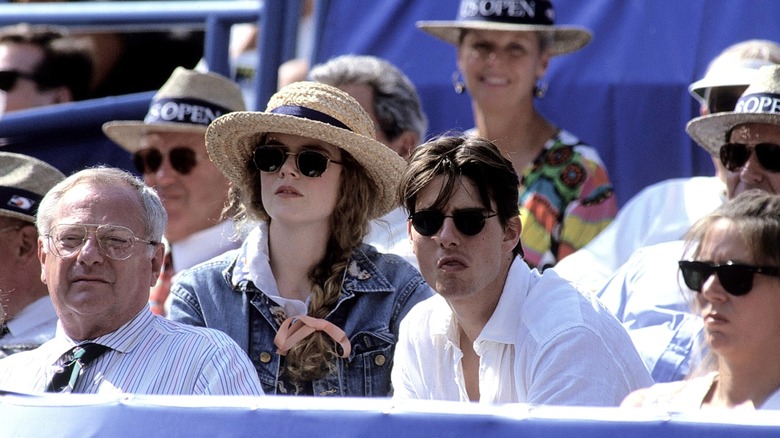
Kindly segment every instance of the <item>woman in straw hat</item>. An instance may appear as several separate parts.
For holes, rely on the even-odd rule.
[[[223,330],[241,344],[254,363],[267,394],[290,394],[362,396],[387,396],[390,392],[390,371],[399,322],[413,305],[433,294],[418,271],[398,256],[377,253],[373,247],[361,243],[370,221],[395,208],[395,193],[405,161],[374,138],[374,126],[357,101],[336,88],[312,82],[297,82],[283,88],[270,99],[266,112],[235,112],[216,119],[207,130],[206,141],[210,158],[233,184],[227,211],[237,211],[235,219],[246,224],[258,220],[240,248],[185,272],[173,287],[172,319]]]
[[[573,52],[586,45],[592,39],[588,30],[579,27],[554,25],[553,5],[548,0],[506,2],[484,0],[462,0],[457,20],[453,21],[418,21],[418,27],[436,37],[456,46],[458,70],[454,77],[456,93],[468,90],[471,95],[475,126],[473,133],[493,141],[511,161],[522,177],[520,206],[523,230],[522,239],[527,263],[540,269],[553,265],[559,260],[587,243],[607,225],[617,212],[617,205],[607,173],[596,151],[543,117],[534,107],[534,99],[543,97],[545,87],[542,80],[552,56]]]
[[[657,384],[649,388],[637,390],[625,399],[622,406],[637,407],[655,407],[673,411],[709,408],[747,408],[780,409],[780,366],[780,338],[776,335],[780,329],[780,199],[777,195],[756,190],[751,190],[743,193],[694,225],[686,236],[687,250],[691,257],[678,263],[683,279],[695,296],[695,308],[703,318],[706,343],[710,351],[710,360],[702,366],[702,375],[686,381]]]

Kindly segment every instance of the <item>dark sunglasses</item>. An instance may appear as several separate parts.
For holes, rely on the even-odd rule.
[[[0,71],[0,90],[7,92],[11,91],[15,86],[17,81],[19,77],[35,81],[37,84],[37,76],[34,74],[22,72],[14,70],[8,70],[4,71]]]
[[[747,294],[753,287],[753,278],[756,273],[773,276],[780,276],[780,268],[769,266],[753,266],[737,264],[730,262],[725,264],[717,265],[699,261],[679,261],[679,266],[684,280],[687,287],[696,292],[701,292],[703,285],[711,275],[717,274],[719,282],[728,293],[735,296],[742,296]]]
[[[479,234],[484,228],[486,219],[496,216],[496,213],[486,214],[486,210],[478,208],[455,210],[452,215],[446,215],[439,211],[435,210],[424,210],[412,213],[409,217],[415,230],[422,236],[431,236],[437,233],[443,225],[445,218],[452,218],[457,229],[461,233],[467,236],[473,236]]]
[[[190,173],[197,163],[197,155],[195,151],[188,147],[181,146],[171,149],[168,153],[168,159],[172,168],[179,173],[183,175]],[[133,153],[133,162],[136,168],[141,174],[152,173],[156,172],[162,164],[163,159],[163,155],[159,149],[153,148],[146,148]]]
[[[331,159],[323,153],[315,150],[303,150],[296,153],[290,152],[280,147],[262,145],[256,148],[253,157],[253,162],[258,170],[269,173],[274,173],[278,171],[286,161],[288,156],[295,156],[297,167],[301,174],[308,177],[319,177],[324,173],[327,168],[329,163],[344,164],[340,162]]]
[[[772,143],[759,143],[752,147],[745,144],[737,143],[730,143],[723,145],[720,149],[720,161],[728,170],[733,172],[744,166],[751,154],[751,149],[755,151],[757,157],[759,162],[767,171],[775,173],[780,171],[780,145]]]

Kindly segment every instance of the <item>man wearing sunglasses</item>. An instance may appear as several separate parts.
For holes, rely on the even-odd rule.
[[[90,50],[84,41],[69,36],[49,26],[32,26],[27,23],[0,28],[0,94],[4,94],[5,105],[0,109],[0,114],[8,112],[85,99],[89,96],[93,71],[93,63]]]
[[[222,220],[221,213],[227,198],[228,181],[207,156],[205,144],[205,132],[209,123],[220,115],[245,109],[242,93],[238,85],[232,81],[214,73],[205,73],[178,67],[153,98],[144,121],[111,121],[103,126],[103,133],[131,153],[135,167],[146,183],[158,191],[170,220],[164,234],[168,245],[166,267],[157,286],[152,289],[150,297],[153,312],[166,316],[166,303],[172,275],[238,246],[231,220]]]
[[[399,187],[401,202],[409,213],[408,232],[422,275],[438,294],[415,306],[402,321],[392,369],[393,396],[399,399],[433,399],[490,403],[520,403],[593,406],[617,406],[632,389],[648,386],[651,379],[624,328],[596,299],[580,293],[551,269],[542,274],[523,262],[520,240],[521,225],[518,213],[518,176],[511,164],[492,143],[477,137],[441,137],[418,147],[412,156]]]
[[[689,303],[684,299],[687,293],[685,285],[695,287],[697,282],[691,273],[695,271],[706,280],[714,271],[704,269],[703,265],[683,263],[682,271],[678,261],[683,257],[684,245],[682,239],[639,248],[605,285],[598,296],[626,326],[655,381],[662,382],[684,379],[700,362],[702,320],[692,312]],[[690,136],[720,163],[726,183],[726,199],[732,199],[751,188],[771,193],[780,193],[780,108],[771,106],[780,95],[780,76],[777,65],[767,65],[758,70],[751,84],[738,99],[733,110],[698,117],[689,122],[686,128]],[[722,267],[719,272],[738,272],[739,266]],[[724,277],[717,275],[722,280],[732,286]]]

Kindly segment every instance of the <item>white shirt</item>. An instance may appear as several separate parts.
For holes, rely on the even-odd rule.
[[[209,228],[197,232],[192,234],[186,238],[170,245],[173,258],[174,272],[178,273],[195,265],[217,256],[229,250],[237,248],[241,246],[241,241],[236,241],[232,240],[235,229],[232,221],[227,220]]]
[[[616,270],[625,263],[633,252],[639,248],[657,243],[681,239],[694,222],[722,205],[725,201],[725,186],[718,177],[694,177],[666,180],[652,185],[644,189],[631,199],[619,212],[613,222],[584,247],[559,261],[553,268],[560,276],[577,284],[580,289],[592,292],[599,291]]]
[[[541,275],[537,270],[531,271],[520,258],[516,258],[511,266],[506,283],[494,313],[474,343],[474,349],[480,357],[479,384],[481,403],[505,403],[518,402],[555,405],[617,406],[628,393],[635,389],[651,385],[652,381],[625,331],[617,320],[597,300],[583,295],[553,273]],[[402,322],[392,370],[394,398],[468,401],[461,363],[457,323],[446,301],[437,295],[414,307]]]
[[[148,305],[138,315],[115,331],[90,341],[111,347],[108,351],[96,359],[84,369],[75,386],[74,392],[109,394],[126,393],[188,395],[259,395],[263,393],[254,367],[242,349],[225,334],[216,330],[185,325],[152,314]],[[18,353],[0,361],[0,389],[19,392],[34,393],[43,392],[54,373],[63,363],[61,356],[78,343],[65,334],[59,323],[56,336],[35,350]]]
[[[679,273],[678,261],[684,258],[684,241],[676,240],[639,249],[615,274],[598,294],[599,299],[623,323],[653,378],[657,382],[666,382],[684,379],[699,363],[703,348],[702,341],[703,322],[699,316],[691,312],[693,301],[693,294],[685,285]]]
[[[56,329],[58,317],[53,307],[50,297],[47,295],[38,299],[24,308],[15,318],[6,322],[9,330],[8,334],[0,339],[0,347],[10,346],[8,347],[27,345],[36,347],[54,337]]]
[[[363,239],[364,243],[374,246],[379,252],[399,255],[409,262],[416,268],[418,268],[418,262],[412,250],[411,242],[408,236],[407,229],[407,223],[408,215],[403,208],[398,207],[381,218],[371,221],[369,232]]]

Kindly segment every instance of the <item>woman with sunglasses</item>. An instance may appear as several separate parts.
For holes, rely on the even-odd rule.
[[[413,305],[433,294],[418,271],[398,256],[382,254],[362,242],[371,220],[395,208],[395,193],[405,161],[392,150],[375,140],[373,123],[357,101],[334,87],[310,82],[299,82],[284,87],[270,99],[266,112],[236,112],[220,117],[211,124],[205,137],[210,158],[232,183],[228,211],[234,211],[237,223],[253,227],[240,248],[184,272],[173,286],[172,319],[225,331],[243,347],[254,363],[264,389],[269,394],[367,396],[386,396],[391,393],[390,370],[400,321]]]
[[[694,307],[703,319],[705,338],[709,353],[696,376],[686,381],[658,384],[631,394],[623,401],[623,406],[650,406],[673,410],[716,408],[780,408],[780,367],[774,365],[780,362],[780,238],[780,196],[755,190],[743,193],[714,212],[698,221],[686,234],[686,252],[691,258],[679,262],[682,279],[695,296]]]
[[[577,51],[590,41],[591,33],[582,27],[554,25],[554,7],[550,1],[514,2],[514,7],[504,7],[505,2],[482,0],[462,0],[456,21],[424,21],[416,23],[419,28],[456,47],[458,72],[454,74],[455,91],[460,94],[467,90],[470,94],[475,126],[471,133],[492,140],[511,161],[521,175],[519,207],[521,214],[525,260],[531,267],[546,268],[585,245],[607,226],[617,213],[617,205],[610,180],[596,150],[545,118],[535,107],[535,98],[542,98],[546,88],[543,81],[551,57]]]

